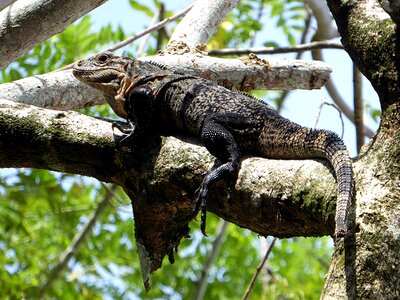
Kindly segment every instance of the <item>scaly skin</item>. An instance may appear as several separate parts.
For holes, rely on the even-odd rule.
[[[217,164],[205,177],[196,193],[197,199],[194,215],[201,211],[201,228],[205,235],[206,207],[210,186],[224,178],[228,186],[228,199],[230,197],[237,178],[240,156],[244,154],[279,159],[300,159],[323,158],[329,161],[334,168],[338,184],[338,196],[336,212],[336,221],[335,238],[341,238],[347,233],[347,212],[352,201],[354,185],[351,160],[343,142],[334,132],[306,128],[292,122],[279,115],[276,110],[262,101],[225,88],[202,78],[175,72],[159,65],[118,56],[106,52],[79,62],[74,66],[73,74],[81,81],[101,91],[106,97],[108,102],[118,115],[125,118],[132,125],[124,139],[124,143],[146,139],[146,134],[153,133],[165,135],[184,134],[200,138],[210,153],[217,158]]]

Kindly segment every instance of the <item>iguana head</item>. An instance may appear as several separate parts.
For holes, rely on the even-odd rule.
[[[110,52],[103,52],[89,58],[78,61],[73,68],[73,75],[82,82],[98,90],[103,93],[107,101],[115,112],[118,115],[125,118],[126,114],[123,99],[119,100],[115,98],[119,89],[122,78],[126,76],[126,72],[129,67],[134,61],[132,58],[117,56]]]

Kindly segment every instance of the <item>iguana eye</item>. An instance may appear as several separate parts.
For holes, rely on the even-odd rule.
[[[98,58],[97,56],[98,61],[102,62],[106,62],[109,58],[110,57],[106,54],[104,53],[100,53],[102,54],[99,54]]]

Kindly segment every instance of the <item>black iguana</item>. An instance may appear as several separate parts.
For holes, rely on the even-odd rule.
[[[126,57],[116,56],[108,51],[76,63],[73,70],[74,76],[83,82],[101,91],[117,115],[127,119],[130,129],[124,130],[118,126],[126,134],[124,141],[134,142],[146,137],[149,132],[155,132],[162,135],[173,135],[177,133],[198,137],[210,153],[217,158],[217,164],[205,177],[196,193],[196,204],[194,216],[201,210],[201,228],[205,234],[206,207],[210,186],[218,180],[225,179],[228,187],[228,199],[237,180],[240,155],[250,155],[276,159],[300,159],[323,158],[330,162],[335,172],[338,185],[338,194],[336,210],[336,221],[335,238],[343,237],[347,231],[347,212],[351,202],[354,185],[352,175],[352,163],[343,141],[335,133],[324,130],[317,130],[303,127],[279,115],[275,109],[262,101],[228,89],[208,80],[191,75],[179,73],[155,63],[144,62]]]

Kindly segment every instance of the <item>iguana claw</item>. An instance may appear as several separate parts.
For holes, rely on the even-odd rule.
[[[193,213],[195,221],[196,219],[197,221],[197,215],[200,210],[201,212],[201,223],[200,227],[202,232],[204,236],[207,236],[206,231],[206,206],[208,198],[208,188],[204,186],[204,181],[200,186],[195,192],[196,196],[196,205]]]

